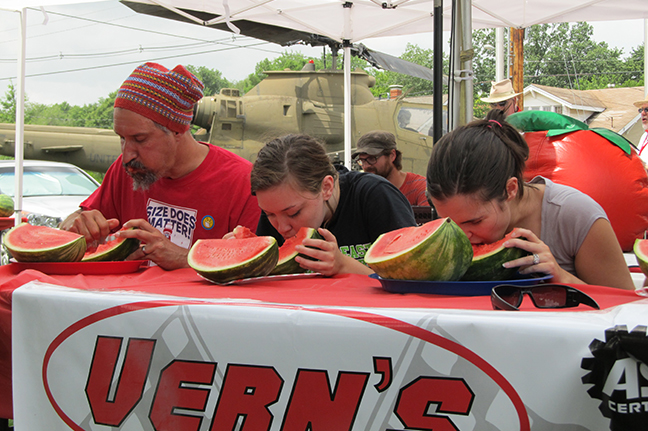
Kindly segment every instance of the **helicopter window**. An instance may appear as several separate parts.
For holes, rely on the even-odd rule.
[[[432,126],[433,122],[433,109],[406,107],[402,107],[399,111],[397,119],[399,128],[406,130],[413,131],[425,135],[432,136],[433,132]],[[447,112],[443,110],[444,123],[447,118]],[[447,126],[444,124],[443,131],[447,133]]]

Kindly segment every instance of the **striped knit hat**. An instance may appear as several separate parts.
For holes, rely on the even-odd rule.
[[[181,64],[170,71],[163,66],[155,63],[146,63],[136,68],[119,89],[113,107],[126,109],[141,115],[175,132],[184,133],[189,129],[195,103],[203,96],[204,85]]]

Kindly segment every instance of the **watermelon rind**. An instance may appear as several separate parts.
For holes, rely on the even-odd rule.
[[[382,278],[391,279],[433,281],[456,281],[462,277],[471,263],[473,251],[469,239],[457,224],[449,218],[433,220],[417,227],[408,227],[385,233],[378,237],[365,254],[365,263]],[[388,246],[395,251],[388,253],[383,252]],[[402,249],[398,249],[400,242],[404,243]]]
[[[3,243],[14,259],[19,262],[77,262],[81,260],[86,250],[86,242],[84,237],[78,234],[46,226],[34,226],[28,223],[22,223],[7,232],[4,236]],[[46,240],[54,241],[58,241],[57,246],[45,245]]]
[[[8,195],[4,194],[0,194],[0,217],[7,217],[11,216],[14,212],[14,201],[12,197]]]
[[[464,281],[495,281],[516,279],[519,276],[518,267],[506,268],[502,266],[503,263],[517,259],[529,255],[527,251],[515,247],[507,248],[502,245],[490,253],[479,256],[474,256],[471,264],[461,280]]]
[[[285,253],[287,254],[278,260],[277,264],[270,274],[273,275],[281,275],[307,272],[307,270],[299,265],[295,259],[298,255],[299,256],[309,259],[311,257],[300,254],[294,250],[294,246],[302,244],[303,240],[307,238],[318,239],[323,239],[316,229],[312,228],[302,227],[295,236],[287,239],[279,249],[280,256]],[[288,251],[288,249],[292,249],[292,251]]]
[[[636,239],[633,247],[633,251],[637,259],[639,267],[644,274],[644,275],[648,276],[648,240],[644,239]]]
[[[140,246],[140,241],[136,238],[125,238],[119,237],[105,244],[99,246],[95,252],[91,253],[87,253],[83,256],[82,261],[85,262],[112,261],[123,261]]]
[[[190,250],[188,256],[188,264],[199,274],[205,278],[217,283],[225,283],[240,279],[267,276],[274,268],[278,260],[278,247],[276,239],[270,236],[259,236],[259,237],[240,239],[205,239],[196,241]],[[219,257],[222,253],[227,255],[231,250],[237,250],[239,246],[247,246],[258,251],[238,262],[231,264],[223,264]]]

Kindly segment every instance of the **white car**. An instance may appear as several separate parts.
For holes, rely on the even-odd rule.
[[[23,217],[27,218],[31,224],[55,227],[70,214],[78,209],[80,203],[99,187],[99,183],[84,171],[72,164],[55,162],[31,160],[23,160]],[[0,160],[0,193],[14,197],[15,160]],[[0,252],[0,264],[6,264],[8,260],[8,255],[2,246]]]
[[[99,183],[83,170],[71,164],[55,162],[31,160],[23,160],[23,217],[27,217],[32,224],[46,225],[54,227],[70,214],[78,209],[80,203],[99,187]],[[15,160],[0,160],[0,193],[14,197]]]

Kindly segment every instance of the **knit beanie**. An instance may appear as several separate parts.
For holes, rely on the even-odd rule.
[[[196,102],[202,98],[204,85],[182,65],[178,65],[171,71],[159,64],[149,62],[137,67],[126,80],[119,89],[113,107],[126,109],[141,115],[175,132],[184,133],[189,129],[193,114],[193,108]]]

